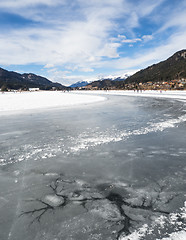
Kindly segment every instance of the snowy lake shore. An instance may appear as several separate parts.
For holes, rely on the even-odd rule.
[[[105,97],[97,96],[86,96],[78,94],[72,94],[68,92],[46,91],[39,91],[37,92],[11,92],[0,94],[0,114],[6,115],[9,114],[13,113],[22,112],[25,110],[42,109],[49,108],[66,107],[70,107],[76,105],[81,105],[93,103],[103,101],[105,100]]]
[[[92,91],[75,91],[75,93],[92,94],[112,95],[128,96],[145,97],[165,98],[170,98],[175,99],[186,100],[186,91],[160,91],[156,90],[136,91],[131,90],[127,91],[121,90],[110,90],[106,91],[100,90],[94,90]]]
[[[186,99],[186,91],[145,91],[141,92],[133,91],[113,91],[115,90],[107,91],[101,91],[84,91],[62,92],[56,92],[58,91],[52,92],[48,91],[28,92],[12,92],[4,93],[0,94],[0,114],[5,115],[15,113],[21,113],[25,110],[33,110],[50,108],[65,107],[69,107],[99,102],[106,100],[107,99],[103,95],[107,96],[108,95],[116,95],[143,97],[167,98],[177,99],[185,101]],[[96,96],[101,95],[103,96]]]

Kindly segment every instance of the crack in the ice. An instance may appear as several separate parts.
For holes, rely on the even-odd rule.
[[[137,205],[129,200],[131,199],[126,199],[121,195],[115,192],[113,188],[108,194],[98,192],[96,189],[88,187],[84,185],[78,188],[76,180],[72,179],[72,180],[59,177],[49,185],[53,195],[46,195],[44,198],[32,200],[33,201],[37,201],[43,205],[39,208],[22,212],[19,216],[27,215],[31,214],[31,216],[37,214],[31,222],[32,225],[35,221],[40,222],[42,217],[50,210],[54,211],[59,208],[63,208],[71,202],[78,202],[86,211],[90,213],[92,212],[99,213],[99,211],[111,211],[110,213],[106,213],[110,217],[102,218],[109,222],[113,222],[113,225],[122,225],[121,229],[118,231],[116,239],[120,240],[123,235],[127,236],[131,234],[131,229],[135,228],[134,224],[140,224],[140,220],[136,219],[127,212],[126,207],[130,209],[137,210],[144,210],[150,213],[157,213],[161,215],[168,215],[170,212],[163,210],[158,208],[157,203],[161,202],[161,194],[164,190],[165,186],[157,182],[156,186],[153,190],[157,193],[155,197],[153,196],[150,200],[146,195],[137,197],[139,198]],[[175,194],[167,198],[163,203],[165,205],[169,204],[177,195]],[[100,201],[108,201],[109,207],[113,208],[113,210],[104,209],[104,202]],[[97,206],[92,208],[92,204],[86,205],[92,202],[92,203],[97,201]],[[115,213],[117,215],[116,217],[111,213]]]

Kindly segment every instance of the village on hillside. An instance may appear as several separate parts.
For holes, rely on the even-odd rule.
[[[177,79],[168,81],[158,82],[151,82],[151,81],[143,83],[142,82],[138,83],[125,83],[125,81],[120,82],[119,85],[102,87],[96,86],[92,86],[92,84],[86,85],[88,86],[79,87],[78,90],[118,90],[116,89],[123,90],[186,90],[186,79],[182,78],[183,79]]]
[[[86,85],[86,86],[69,89],[68,90],[132,90],[136,91],[143,90],[186,90],[186,79],[182,78],[183,79],[177,79],[168,81],[158,82],[151,82],[151,81],[143,83],[142,82],[138,83],[125,83],[125,81],[120,81],[119,84],[111,85],[110,86],[106,85],[101,86],[97,85],[95,86],[91,84]],[[13,89],[6,89],[2,88],[0,89],[2,92],[7,91],[38,91],[41,89],[39,88],[26,88],[17,90]],[[57,88],[53,87],[49,90],[55,91],[58,90]]]

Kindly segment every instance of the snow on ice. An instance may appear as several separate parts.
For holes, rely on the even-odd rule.
[[[19,111],[38,109],[46,108],[61,107],[67,107],[76,105],[80,105],[84,104],[93,103],[106,100],[105,99],[105,97],[97,96],[91,96],[76,94],[72,94],[68,92],[46,91],[41,91],[37,92],[20,92],[22,93],[15,92],[17,93],[10,92],[2,94],[0,94],[0,111],[1,115],[4,114],[8,114]]]

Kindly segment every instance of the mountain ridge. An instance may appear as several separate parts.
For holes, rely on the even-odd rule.
[[[150,66],[137,72],[131,76],[126,79],[126,83],[130,83],[133,82],[138,83],[142,82],[143,83],[151,81],[152,82],[156,82],[160,81],[160,82],[164,81],[168,81],[181,78],[186,78],[186,48],[175,53],[171,56],[165,60]]]
[[[35,88],[39,88],[42,90],[49,90],[53,88],[59,89],[63,90],[68,88],[59,83],[55,83],[51,81],[44,77],[31,73],[25,73],[21,74],[13,71],[9,71],[4,69],[0,67],[0,88],[17,89],[15,90],[22,89]]]

